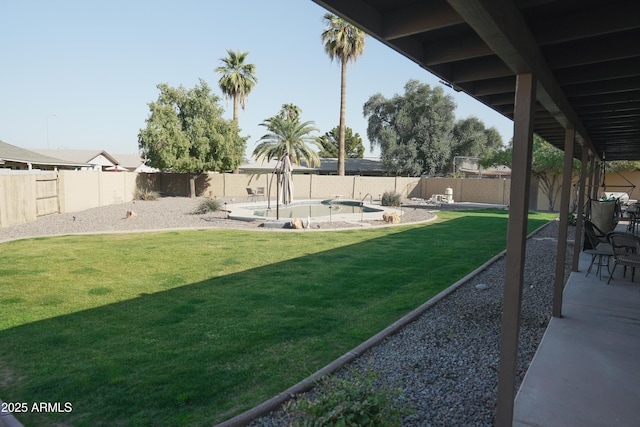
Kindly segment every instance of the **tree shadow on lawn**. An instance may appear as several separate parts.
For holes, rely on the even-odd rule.
[[[465,275],[504,248],[507,215],[475,215],[409,229],[360,243],[179,287],[104,306],[18,326],[0,332],[0,387],[4,402],[70,402],[74,407],[71,413],[15,413],[24,425],[44,425],[58,422],[67,425],[212,425],[247,409],[280,392],[347,352]],[[474,240],[451,241],[452,227],[467,231]],[[486,251],[475,250],[480,244]]]

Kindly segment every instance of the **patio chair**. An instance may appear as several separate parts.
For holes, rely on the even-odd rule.
[[[255,196],[259,199],[260,197],[264,197],[265,195],[265,187],[257,187],[255,192]]]
[[[590,221],[599,229],[604,233],[607,233],[614,230],[619,218],[619,205],[617,201],[602,201],[590,199],[587,206],[587,215]]]
[[[613,253],[613,259],[614,265],[607,283],[610,283],[617,266],[622,264],[624,267],[624,272],[623,276],[626,275],[626,271],[627,267],[631,267],[632,271],[632,281],[634,280],[635,270],[636,267],[640,267],[640,238],[634,234],[622,232],[612,232],[607,234],[608,241],[611,245]]]
[[[585,277],[591,273],[594,264],[597,260],[597,269],[596,273],[601,280],[602,268],[606,266],[610,277],[612,275],[609,267],[610,259],[613,254],[612,246],[608,241],[607,236],[590,221],[586,220],[585,219],[583,228],[585,235],[583,250],[583,252],[591,255],[591,261]]]
[[[257,196],[256,192],[253,188],[247,187],[246,189],[248,196],[249,200],[252,200],[256,198]]]

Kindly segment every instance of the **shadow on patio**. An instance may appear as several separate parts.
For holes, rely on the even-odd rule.
[[[590,259],[589,255],[581,253],[578,272],[571,273],[563,294],[563,318],[552,318],[515,401],[513,426],[584,426],[640,426],[640,318],[640,282],[632,283],[630,271],[625,278],[621,267],[617,269],[610,285],[606,284],[608,277],[606,270],[601,280],[594,272],[585,278]]]

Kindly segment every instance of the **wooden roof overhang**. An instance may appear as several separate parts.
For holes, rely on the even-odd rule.
[[[636,0],[621,1],[582,0],[313,0],[318,4],[358,26],[377,39],[437,76],[456,90],[462,91],[507,117],[513,119],[516,75],[530,73],[537,77],[534,131],[555,146],[564,150],[566,129],[575,129],[577,143],[573,155],[581,160],[583,147],[602,160],[606,154],[606,160],[640,160],[640,2]]]

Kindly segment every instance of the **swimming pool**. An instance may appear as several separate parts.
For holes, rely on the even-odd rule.
[[[287,205],[281,205],[278,210],[280,221],[288,221],[293,218],[305,219],[309,218],[314,221],[349,221],[372,220],[381,220],[384,212],[396,212],[400,213],[398,209],[379,205],[363,204],[355,200],[311,200],[296,201]],[[253,221],[276,221],[276,205],[272,202],[270,208],[266,202],[252,203],[228,205],[229,218],[238,220]]]

